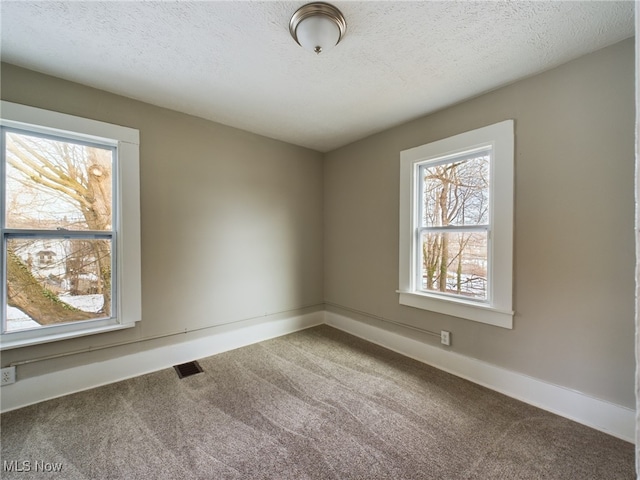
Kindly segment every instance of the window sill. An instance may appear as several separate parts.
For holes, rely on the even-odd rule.
[[[46,335],[41,334],[37,336],[24,336],[27,331],[4,334],[0,340],[0,351],[8,350],[18,348],[64,340],[85,336],[119,330],[134,327],[136,323],[129,323],[125,324],[113,324],[97,326],[78,330],[62,332],[57,332]]]
[[[513,329],[513,311],[506,311],[486,305],[473,302],[455,299],[455,300],[422,293],[403,291],[397,291],[399,294],[399,303],[403,305],[475,321],[491,325],[509,329]]]

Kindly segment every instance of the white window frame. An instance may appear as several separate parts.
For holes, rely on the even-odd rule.
[[[4,350],[133,327],[141,318],[141,267],[140,220],[139,130],[9,102],[2,101],[0,105],[0,125],[48,135],[55,135],[77,140],[112,145],[117,149],[117,165],[114,170],[116,186],[116,210],[114,214],[116,269],[114,282],[115,310],[110,318],[63,324],[7,333],[0,335],[0,350]],[[2,316],[6,315],[6,262],[3,243],[1,265],[0,307]],[[4,193],[0,197],[0,207],[4,216]]]
[[[506,328],[513,328],[512,292],[513,272],[514,151],[514,123],[512,119],[501,122],[403,151],[400,156],[399,287],[398,291],[400,304]],[[492,155],[490,169],[490,206],[488,234],[488,297],[486,302],[471,300],[459,296],[425,292],[417,288],[418,257],[416,245],[419,240],[416,233],[419,226],[419,165],[479,148],[484,146],[492,146]]]

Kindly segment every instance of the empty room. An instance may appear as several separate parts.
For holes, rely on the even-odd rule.
[[[635,479],[637,470],[637,216],[637,1],[340,1],[336,2],[244,1],[0,1],[0,145],[1,478],[118,479]]]

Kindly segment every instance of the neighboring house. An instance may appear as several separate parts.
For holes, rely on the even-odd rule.
[[[67,240],[57,241],[47,239],[24,241],[16,249],[16,253],[30,270],[31,274],[47,288],[57,295],[65,294],[74,295],[84,295],[95,294],[99,292],[99,278],[95,269],[96,264],[95,259],[83,253],[81,255],[77,254],[79,250],[83,250],[82,245],[78,246]]]

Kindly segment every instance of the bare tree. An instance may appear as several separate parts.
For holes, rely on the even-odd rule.
[[[17,134],[7,134],[6,160],[12,169],[11,181],[20,185],[20,197],[23,202],[32,202],[28,210],[32,215],[24,218],[24,210],[13,205],[7,213],[7,226],[15,228],[58,229],[72,230],[107,231],[112,229],[112,156],[110,150],[62,141],[55,141]],[[41,324],[90,318],[110,315],[111,299],[111,246],[109,240],[96,239],[83,243],[82,253],[75,251],[76,265],[81,254],[94,259],[99,280],[96,284],[96,291],[103,296],[102,311],[94,313],[79,311],[63,302],[49,290],[43,287],[14,252],[8,251],[7,256],[8,304],[21,310]],[[17,217],[16,212],[21,212],[22,217]]]
[[[477,225],[486,224],[488,212],[488,157],[484,154],[475,157],[431,167],[423,168],[423,224],[428,227],[439,227]],[[465,266],[464,255],[469,248],[476,249],[483,248],[478,243],[478,236],[463,230],[454,231],[440,230],[422,232],[423,276],[427,289],[460,294],[467,290],[466,285],[476,282],[477,269],[473,272]],[[456,280],[453,286],[449,284],[449,275]]]
[[[73,307],[62,301],[50,290],[44,287],[40,283],[32,274],[28,266],[10,249],[7,253],[8,299],[9,305],[18,308],[40,324],[45,325],[96,318],[101,315],[96,313],[86,312]]]

